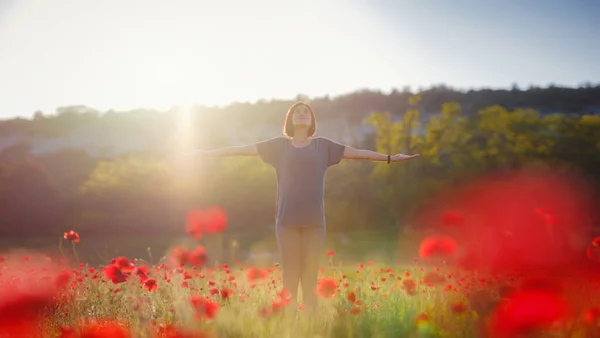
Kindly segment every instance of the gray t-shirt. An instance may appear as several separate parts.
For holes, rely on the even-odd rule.
[[[258,153],[263,161],[273,166],[276,170],[278,183],[277,196],[276,226],[295,226],[299,227],[314,226],[326,226],[324,207],[324,181],[327,168],[340,162],[346,146],[322,137],[314,137],[307,146],[299,148],[292,145],[289,137],[277,137],[257,143]]]

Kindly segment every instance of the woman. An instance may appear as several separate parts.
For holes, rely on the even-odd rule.
[[[276,137],[250,145],[229,147],[208,151],[195,151],[201,155],[218,157],[242,155],[258,155],[262,160],[275,168],[278,182],[277,194],[276,235],[282,261],[284,290],[288,290],[292,297],[290,304],[291,309],[295,309],[299,282],[302,286],[304,312],[311,314],[316,310],[317,302],[315,291],[317,279],[319,257],[322,252],[326,233],[326,222],[324,214],[324,179],[327,168],[340,162],[341,159],[359,159],[377,161],[397,162],[416,158],[420,154],[412,155],[397,154],[392,156],[368,150],[361,150],[346,146],[322,137],[314,137],[316,130],[316,119],[312,108],[306,102],[297,102],[288,109],[283,130],[284,137]]]

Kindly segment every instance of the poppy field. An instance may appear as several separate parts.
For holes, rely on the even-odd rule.
[[[118,256],[97,267],[77,261],[77,248],[85,245],[86,237],[67,228],[62,236],[65,250],[72,249],[72,255],[66,256],[14,251],[3,253],[0,258],[0,337],[564,337],[592,337],[600,335],[600,275],[596,264],[600,256],[600,237],[583,236],[587,204],[571,182],[536,175],[480,182],[453,194],[452,205],[440,202],[438,208],[415,216],[413,222],[429,230],[416,237],[419,250],[404,253],[411,261],[394,264],[373,261],[348,261],[332,247],[322,252],[325,263],[320,268],[316,292],[320,299],[317,313],[311,316],[303,313],[301,298],[297,307],[292,306],[291,296],[282,287],[282,267],[275,261],[270,264],[256,264],[240,261],[213,264],[204,242],[207,236],[228,231],[226,211],[218,207],[190,210],[184,229],[195,245],[174,246],[156,265],[135,257]],[[573,235],[581,235],[582,245],[573,245]]]

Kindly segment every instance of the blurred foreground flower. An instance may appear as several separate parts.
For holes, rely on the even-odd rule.
[[[246,274],[246,278],[248,282],[253,283],[260,280],[264,280],[268,275],[268,271],[265,269],[260,268],[256,267],[250,267],[247,272]]]
[[[456,212],[450,211],[446,211],[442,216],[442,223],[447,226],[459,226],[463,225],[464,221],[464,217],[460,214]]]
[[[326,298],[332,298],[335,296],[338,287],[335,278],[320,278],[317,283],[316,292],[319,297]]]
[[[18,262],[7,262],[0,271],[0,337],[9,337],[13,338],[34,336],[39,329],[38,324],[48,315],[48,311],[59,303],[68,301],[63,292],[71,277],[69,273],[65,271],[57,272],[56,268],[46,264],[38,267],[29,264],[39,263],[38,257],[34,257],[34,260],[29,262],[24,266]]]
[[[208,319],[209,320],[213,319],[216,315],[218,313],[219,307],[218,303],[208,298],[197,295],[193,295],[190,300],[193,308],[195,312],[195,316],[196,320]]]
[[[494,336],[514,336],[522,334],[530,334],[540,330],[549,329],[560,321],[566,319],[569,314],[569,307],[565,300],[558,294],[549,292],[537,291],[523,291],[513,295],[509,298],[502,301],[498,306],[492,315],[490,325],[491,334]]]
[[[218,207],[213,207],[207,210],[197,209],[192,209],[188,214],[186,218],[186,229],[189,235],[197,239],[201,239],[205,233],[222,233],[227,228],[227,216],[224,210]]]
[[[124,324],[114,321],[94,321],[88,320],[75,329],[67,327],[61,327],[61,338],[128,338],[133,337],[128,328]]]
[[[456,251],[458,247],[457,243],[452,237],[446,236],[431,236],[424,239],[421,243],[419,249],[419,255],[422,259],[433,257],[440,257],[449,256],[453,255]]]

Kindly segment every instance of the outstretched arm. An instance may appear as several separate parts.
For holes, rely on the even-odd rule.
[[[258,155],[258,152],[256,144],[249,144],[251,145],[234,146],[226,147],[218,149],[212,150],[196,150],[188,152],[187,154],[192,156],[215,157],[241,156],[253,156]]]
[[[369,150],[363,149],[357,149],[346,145],[342,158],[347,159],[372,160],[370,161],[387,161],[387,154],[384,154]],[[390,157],[391,162],[398,162],[411,159],[416,158],[420,156],[420,154],[409,155],[401,154],[395,154]]]

